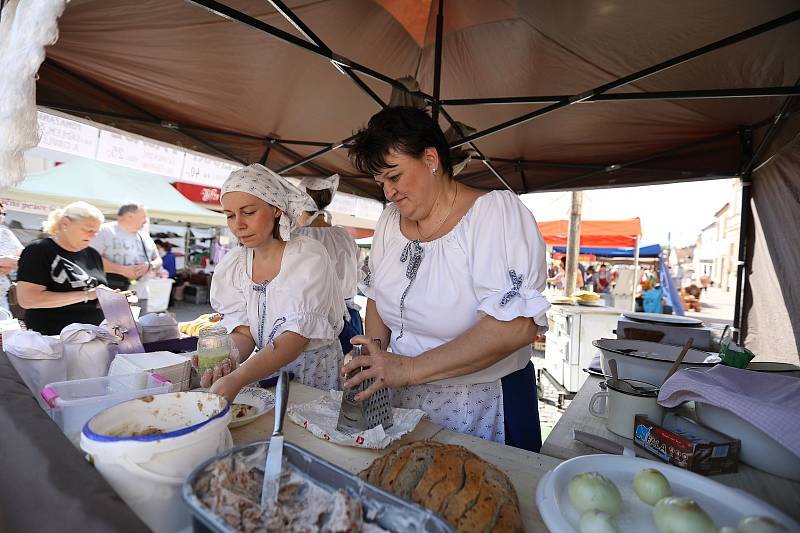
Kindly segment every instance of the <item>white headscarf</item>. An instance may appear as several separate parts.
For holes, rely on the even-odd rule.
[[[325,178],[313,177],[305,177],[300,182],[300,187],[302,187],[306,190],[323,190],[330,189],[333,196],[338,188],[340,177],[337,173],[333,175]]]
[[[298,225],[299,218],[303,212],[316,210],[316,206],[313,200],[304,192],[273,171],[259,164],[252,164],[231,173],[229,177],[222,186],[221,197],[230,192],[243,192],[256,197],[279,209],[283,212],[279,222],[279,233],[282,240],[288,241],[292,232]]]
[[[300,185],[305,190],[331,190],[331,199],[333,199],[338,188],[340,177],[337,173],[333,175],[325,178],[311,177],[306,177],[301,180]],[[317,216],[322,215],[328,218],[329,214],[324,209],[320,210],[315,206],[311,215],[307,220],[312,221],[317,218]]]

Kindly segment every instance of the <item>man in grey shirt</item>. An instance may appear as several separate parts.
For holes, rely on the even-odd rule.
[[[139,299],[143,314],[147,310],[147,301],[149,297],[148,279],[161,269],[162,262],[155,244],[147,232],[142,231],[147,220],[147,213],[144,205],[133,203],[126,203],[119,208],[117,221],[104,223],[91,244],[102,256],[104,269],[108,276],[109,286],[125,290],[129,288],[135,291]]]

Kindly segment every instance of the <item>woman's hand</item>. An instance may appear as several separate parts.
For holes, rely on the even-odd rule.
[[[5,275],[17,269],[18,261],[18,257],[8,256],[0,257],[0,275]]]
[[[235,375],[225,375],[214,381],[213,385],[209,388],[209,392],[224,396],[231,405],[242,388]]]
[[[342,369],[342,380],[349,373],[364,367],[361,371],[343,384],[345,389],[354,388],[367,379],[374,378],[374,383],[364,391],[355,396],[355,400],[360,401],[368,398],[380,389],[388,387],[395,388],[413,384],[413,358],[391,354],[380,349],[379,345],[373,340],[365,336],[355,336],[351,340],[352,345],[362,345],[370,355],[364,355],[352,358]]]
[[[233,372],[238,367],[234,357],[230,357],[214,367],[206,369],[200,377],[200,386],[204,388],[209,388],[217,381]],[[199,359],[197,355],[192,355],[192,364],[197,370],[199,366]]]

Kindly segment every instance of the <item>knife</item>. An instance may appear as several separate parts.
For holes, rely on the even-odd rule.
[[[287,372],[281,371],[277,382],[274,429],[270,439],[264,473],[261,500],[261,507],[265,508],[269,502],[277,502],[279,490],[284,439],[282,432],[284,418],[288,401],[289,383]]]
[[[574,439],[596,449],[607,453],[632,457],[636,457],[636,453],[633,449],[626,447],[603,437],[589,433],[573,428],[573,437]]]

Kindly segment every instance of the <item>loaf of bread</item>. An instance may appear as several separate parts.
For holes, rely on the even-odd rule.
[[[522,532],[523,528],[516,491],[507,476],[495,466],[483,460],[462,446],[450,445],[429,441],[420,441],[399,448],[376,460],[360,474],[363,479],[386,490],[430,509],[442,516],[460,532]]]

